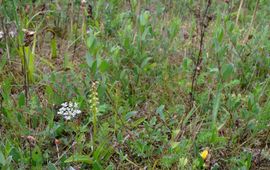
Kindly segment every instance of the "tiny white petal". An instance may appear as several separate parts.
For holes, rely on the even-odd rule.
[[[9,36],[13,38],[14,36],[15,38],[16,32],[12,31],[11,31],[9,32]]]
[[[0,31],[0,38],[1,40],[4,36],[4,32],[2,31]]]
[[[64,112],[66,109],[63,107],[59,109],[59,111]]]
[[[70,120],[71,118],[71,116],[66,116],[64,117],[66,120]]]
[[[64,107],[67,107],[68,105],[66,101],[65,103],[60,104]]]
[[[69,107],[72,108],[73,107],[73,103],[71,102],[69,102]]]
[[[69,115],[69,112],[65,111],[67,112],[63,112],[63,115]]]

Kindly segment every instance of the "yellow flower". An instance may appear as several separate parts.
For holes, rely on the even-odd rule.
[[[207,148],[202,152],[201,151],[200,155],[204,161],[205,160],[206,160],[207,157],[209,152],[209,148]]]

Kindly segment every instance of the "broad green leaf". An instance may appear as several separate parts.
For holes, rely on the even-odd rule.
[[[125,117],[126,121],[127,120],[134,116],[139,112],[137,111],[130,111],[132,112],[128,112]]]
[[[149,61],[153,58],[152,57],[148,57],[144,59],[141,65],[141,68],[143,68],[148,65]]]
[[[42,152],[41,151],[39,147],[38,146],[34,146],[36,147],[32,150],[32,157],[33,161],[35,164],[35,166],[41,166],[43,162]]]
[[[186,57],[184,57],[182,64],[183,71],[188,71],[190,68],[190,64],[191,66],[192,60],[190,58]]]
[[[86,61],[89,67],[91,68],[94,62],[94,60],[91,54],[89,53],[87,53],[86,57]]]
[[[234,72],[234,68],[232,64],[227,64],[223,66],[222,69],[222,76],[224,80],[227,80]]]
[[[21,157],[21,154],[19,150],[17,149],[19,148],[14,147],[13,146],[9,152],[10,157],[11,156],[14,161],[19,161]]]
[[[0,152],[0,164],[5,165],[6,159],[5,161],[5,157],[1,151]]]
[[[223,28],[220,28],[217,35],[217,39],[220,44],[222,42],[224,33]]]
[[[49,162],[47,168],[48,166],[48,170],[57,170],[57,168],[53,163]]]
[[[92,63],[91,71],[92,73],[96,73],[97,71],[98,65],[97,60],[94,60],[93,65]]]
[[[233,80],[226,84],[225,85],[224,87],[233,87],[239,85],[241,82],[240,81],[236,79],[237,80]]]
[[[87,47],[91,50],[93,47],[95,40],[95,36],[94,35],[90,35],[90,36],[87,40]]]
[[[140,24],[141,26],[145,26],[148,22],[150,14],[148,11],[146,11],[140,15]]]
[[[174,149],[179,146],[180,142],[172,142],[174,141],[170,142],[171,148]]]
[[[103,60],[99,66],[99,70],[103,73],[107,71],[110,65],[109,64],[106,60]]]
[[[160,117],[163,121],[165,121],[165,117],[164,112],[165,105],[162,105],[157,108],[156,113],[158,113]]]
[[[21,107],[25,105],[25,95],[22,93],[21,92],[18,98],[19,101],[18,102],[19,107]]]
[[[141,38],[142,38],[142,41],[145,41],[146,40],[146,36],[150,33],[150,28],[152,27],[147,27],[144,31]]]
[[[210,68],[209,71],[211,73],[218,73],[219,72],[218,68]]]

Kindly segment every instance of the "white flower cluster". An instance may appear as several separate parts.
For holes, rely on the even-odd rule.
[[[63,115],[64,119],[69,120],[72,118],[77,117],[75,116],[81,113],[81,110],[79,110],[78,105],[75,101],[74,103],[72,102],[64,102],[66,103],[62,103],[61,106],[62,106],[57,113],[57,114],[62,115]]]

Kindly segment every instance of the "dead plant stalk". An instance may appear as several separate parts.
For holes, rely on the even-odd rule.
[[[196,57],[195,67],[193,71],[192,77],[192,81],[190,95],[190,105],[192,109],[192,104],[194,100],[194,92],[196,84],[197,77],[199,73],[200,69],[201,71],[201,66],[203,58],[202,57],[204,44],[204,40],[205,34],[207,30],[206,29],[208,25],[208,21],[206,20],[209,10],[209,9],[211,5],[211,0],[208,0],[207,3],[206,9],[205,10],[203,16],[199,18],[200,38],[199,50],[197,58]]]

